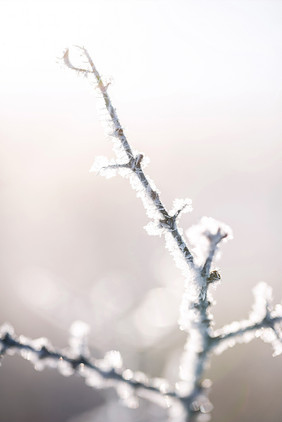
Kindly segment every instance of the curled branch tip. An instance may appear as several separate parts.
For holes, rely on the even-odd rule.
[[[78,72],[85,73],[85,74],[92,73],[93,73],[92,71],[85,69],[74,66],[71,62],[69,56],[69,49],[67,48],[64,53],[62,58],[64,62],[65,65],[69,68]],[[82,47],[77,47],[80,48]],[[84,52],[84,49],[83,50]]]

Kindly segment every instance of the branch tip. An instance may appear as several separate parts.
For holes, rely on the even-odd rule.
[[[93,73],[92,71],[85,69],[74,66],[71,62],[69,56],[69,48],[67,48],[64,53],[62,58],[64,62],[65,65],[72,70],[74,70],[80,73],[84,73],[85,75],[89,73]]]

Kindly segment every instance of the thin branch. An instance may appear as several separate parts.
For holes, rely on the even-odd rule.
[[[171,222],[171,217],[161,201],[159,195],[152,186],[142,169],[141,164],[140,155],[134,156],[133,152],[127,140],[115,109],[112,104],[105,85],[104,84],[99,73],[96,68],[92,59],[87,50],[83,47],[78,47],[83,51],[90,65],[92,72],[88,71],[87,72],[93,73],[96,79],[99,89],[101,93],[107,110],[114,126],[114,136],[118,138],[128,158],[131,169],[139,179],[146,193],[162,217],[160,220],[160,225],[164,222]],[[175,226],[172,231],[170,228],[172,226],[167,227],[161,226],[168,229],[175,241],[189,268],[193,268],[193,257],[179,231]],[[64,62],[70,69],[75,70],[83,71],[83,69],[79,69],[72,65],[69,59],[69,50],[67,49],[64,55]]]
[[[182,365],[181,378],[187,385],[186,397],[191,397],[196,394],[208,357],[209,330],[210,330],[211,319],[208,313],[208,308],[210,303],[207,299],[207,285],[200,273],[200,269],[195,265],[193,257],[177,226],[177,218],[181,212],[185,207],[180,206],[172,215],[168,212],[162,202],[158,193],[144,173],[141,163],[143,156],[141,155],[134,156],[133,152],[128,142],[115,110],[100,75],[95,66],[88,52],[85,48],[80,47],[87,59],[97,82],[97,86],[102,96],[106,108],[109,114],[111,122],[113,126],[113,136],[118,139],[128,159],[128,164],[131,170],[137,177],[143,188],[145,194],[154,206],[158,216],[156,221],[152,222],[150,228],[152,233],[165,233],[166,245],[176,261],[177,265],[183,270],[186,279],[185,292],[183,296],[182,304],[180,314],[180,324],[181,328],[186,330],[189,334],[185,350],[182,361],[193,363],[193,366]],[[191,411],[186,407],[187,418],[191,415]],[[68,67],[73,68],[68,59],[66,63]],[[192,345],[196,336],[196,342]]]
[[[134,377],[134,373],[123,368],[119,369],[112,367],[105,369],[103,368],[103,364],[97,360],[80,355],[81,356],[74,357],[63,351],[56,351],[51,345],[45,346],[45,345],[37,347],[33,345],[34,341],[25,339],[24,341],[21,341],[21,337],[19,338],[6,332],[0,338],[0,346],[1,356],[10,351],[14,351],[21,354],[26,359],[36,362],[37,359],[47,366],[54,367],[54,364],[59,365],[63,362],[69,365],[71,369],[80,375],[84,377],[84,370],[87,368],[93,371],[94,375],[99,375],[103,380],[113,384],[112,387],[116,383],[124,383],[130,387],[132,387],[138,396],[140,390],[145,390],[149,392],[155,393],[165,398],[169,398],[180,399],[179,395],[173,390],[166,391],[160,387],[153,386],[158,382],[153,379],[146,381],[148,382],[137,381]],[[91,377],[91,373],[87,372],[87,377]],[[29,353],[33,354],[33,358]],[[130,373],[130,377],[126,374]]]
[[[269,328],[273,330],[277,339],[281,342],[282,341],[275,328],[276,324],[282,323],[282,316],[271,316],[271,314],[267,314],[262,320],[258,322],[254,322],[247,320],[230,324],[223,327],[214,332],[214,336],[211,338],[210,349],[215,349],[223,343],[228,343],[229,339],[234,341],[232,345],[242,342],[249,341],[253,338],[260,337],[260,335],[256,335],[260,330]],[[244,340],[244,336],[252,332],[255,336],[249,337]],[[232,346],[229,343],[228,347]],[[226,349],[223,347],[222,351]]]
[[[75,355],[71,348],[69,352],[56,350],[48,343],[42,345],[42,341],[28,339],[22,336],[18,337],[12,334],[10,325],[7,330],[4,324],[0,329],[1,333],[0,338],[0,358],[6,354],[10,354],[18,353],[25,359],[34,364],[35,368],[41,370],[45,367],[56,368],[65,376],[76,374],[84,378],[87,385],[92,387],[103,388],[111,387],[115,388],[120,398],[124,400],[127,406],[131,407],[133,397],[144,398],[165,408],[172,408],[178,403],[189,418],[202,413],[203,409],[198,403],[202,401],[207,404],[209,403],[207,396],[209,386],[205,385],[207,380],[201,384],[197,385],[192,394],[187,397],[176,390],[171,388],[165,379],[155,378],[148,379],[146,375],[139,372],[135,373],[121,366],[117,368],[107,361],[107,353],[104,359],[98,360],[88,356],[80,355]],[[138,402],[134,401],[134,407],[138,407]]]
[[[185,204],[179,209],[178,209],[174,215],[174,218],[177,219],[180,215],[188,206],[187,202],[186,204]]]
[[[63,55],[63,60],[65,65],[71,69],[76,71],[79,72],[87,74],[92,73],[93,73],[92,71],[85,69],[77,67],[76,67],[70,62],[69,55],[69,49],[66,49],[66,50]]]
[[[208,233],[207,237],[209,241],[209,249],[207,258],[204,265],[201,273],[203,278],[205,278],[205,279],[209,276],[212,262],[214,258],[215,253],[217,249],[218,244],[225,238],[228,236],[227,233],[222,233],[220,229],[220,227],[215,235],[209,234]]]

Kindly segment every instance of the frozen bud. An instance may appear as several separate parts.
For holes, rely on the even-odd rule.
[[[209,283],[213,283],[220,280],[221,278],[221,277],[218,271],[214,270],[215,271],[212,271],[207,279],[207,280]]]

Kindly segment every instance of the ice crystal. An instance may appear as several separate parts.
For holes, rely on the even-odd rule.
[[[191,270],[188,265],[189,265],[184,256],[185,244],[181,244],[180,247],[176,244],[175,240],[170,232],[166,231],[165,232],[165,245],[168,250],[172,256],[174,260],[176,267],[180,269],[182,273],[185,278],[190,278],[191,276]]]
[[[134,374],[132,370],[128,369],[125,369],[122,374],[123,378],[126,380],[130,380],[132,379]]]
[[[130,408],[135,409],[139,406],[139,402],[138,397],[136,397],[135,391],[133,387],[124,382],[120,382],[117,387],[117,392],[121,400],[124,405]]]
[[[89,325],[82,321],[78,320],[77,320],[71,325],[70,330],[70,337],[69,342],[72,352],[76,355],[87,355],[88,353],[88,343],[87,339],[90,329]]]
[[[144,207],[146,211],[147,216],[155,221],[160,219],[162,216],[160,212],[156,207],[152,199],[152,192],[154,192],[158,193],[154,185],[152,180],[150,180],[150,188],[148,185],[146,190],[138,177],[135,173],[131,173],[129,177],[130,183],[133,189],[136,193],[136,196],[141,199]]]
[[[105,178],[110,178],[115,176],[117,172],[117,168],[112,167],[116,164],[114,161],[109,161],[106,157],[102,156],[97,156],[99,157],[96,157],[94,162],[90,169],[90,172],[94,172],[98,173],[102,176],[107,177]]]
[[[170,211],[169,214],[172,216],[178,213],[178,212],[185,213],[192,212],[193,208],[192,207],[192,200],[188,198],[184,198],[186,199],[175,199],[173,203],[173,207]]]
[[[66,361],[62,358],[60,358],[57,365],[58,370],[62,375],[67,377],[71,376],[74,372],[74,370],[70,364],[70,363]]]
[[[85,376],[85,383],[89,386],[94,388],[101,389],[105,387],[105,382],[103,378],[99,373],[92,371],[87,371],[88,373],[89,374]]]
[[[14,335],[14,329],[11,324],[10,324],[6,322],[7,323],[2,324],[0,327],[0,337],[2,337],[6,335],[7,334],[12,335],[10,336]]]
[[[200,266],[204,264],[209,255],[217,252],[217,246],[220,241],[224,241],[228,238],[229,239],[233,238],[232,232],[229,226],[214,219],[210,217],[202,217],[199,223],[190,227],[186,232],[188,239],[192,246],[196,264]]]
[[[267,311],[267,308],[271,305],[272,301],[272,288],[269,286],[264,282],[261,282],[257,284],[253,290],[254,298],[255,296],[255,301],[252,310],[250,314],[250,320],[254,322],[258,322],[262,320],[265,315]]]
[[[168,393],[171,389],[171,387],[169,383],[166,379],[162,378],[154,378],[153,382],[153,386],[157,388],[164,394]]]
[[[137,382],[144,384],[148,384],[149,379],[148,378],[148,377],[144,372],[140,371],[136,371],[133,375],[133,379]]]
[[[165,231],[165,229],[164,228],[160,226],[159,220],[154,220],[156,221],[151,221],[145,226],[144,227],[148,235],[157,236],[161,236]]]
[[[157,392],[151,391],[146,389],[142,389],[139,393],[139,396],[144,399],[149,400],[154,403],[161,407],[166,408],[170,407],[171,405],[171,400],[165,395],[160,394]]]
[[[77,320],[73,322],[70,328],[70,332],[71,336],[78,338],[84,338],[88,336],[90,329],[89,325],[83,321]]]
[[[183,292],[180,308],[179,325],[181,330],[189,332],[192,323],[197,323],[199,320],[199,313],[197,309],[197,304],[199,301],[199,297],[201,289],[203,284],[201,276],[198,272],[190,273],[190,277],[185,279],[184,294]]]
[[[186,422],[187,420],[187,412],[184,407],[180,402],[176,402],[176,400],[169,409],[169,420],[175,422]]]
[[[120,369],[123,367],[123,361],[120,352],[115,350],[113,350],[108,352],[107,352],[104,358],[104,361],[108,363],[109,368]]]

